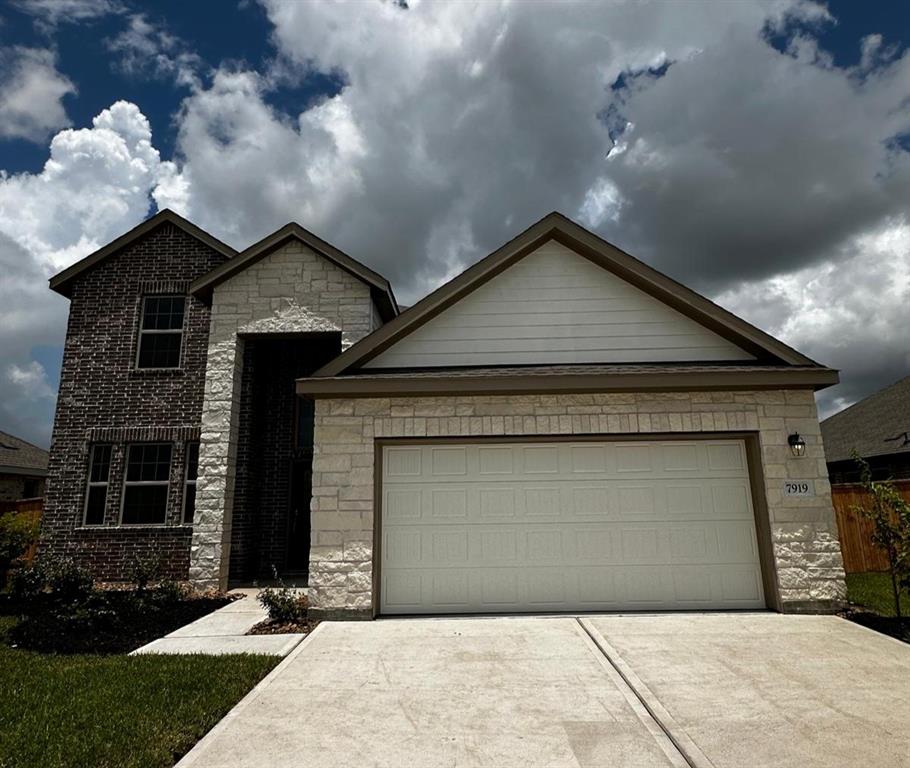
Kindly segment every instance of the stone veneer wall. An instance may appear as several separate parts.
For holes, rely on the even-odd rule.
[[[501,436],[596,434],[611,435],[688,432],[755,431],[759,436],[779,595],[785,610],[826,610],[837,604],[844,596],[844,573],[813,392],[791,391],[650,393],[513,396],[477,396],[317,400],[316,410],[309,601],[313,608],[326,614],[370,614],[372,606],[374,499],[374,439],[386,437]],[[781,485],[785,478],[814,480],[816,495],[810,498],[784,497]],[[792,458],[786,436],[797,430],[807,441],[806,457]]]
[[[227,585],[238,435],[244,335],[334,331],[342,333],[342,348],[346,348],[374,329],[375,317],[368,285],[311,250],[298,240],[292,240],[216,287],[213,294],[202,422],[196,514],[190,556],[190,578],[198,587],[223,587]]]

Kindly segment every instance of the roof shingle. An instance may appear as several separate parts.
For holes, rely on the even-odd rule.
[[[850,459],[854,448],[861,457],[867,457],[910,452],[910,446],[903,437],[910,428],[910,375],[847,408],[821,422],[821,430],[828,463]]]
[[[0,431],[0,472],[4,472],[16,474],[29,474],[42,475],[46,474],[49,452],[10,434]]]

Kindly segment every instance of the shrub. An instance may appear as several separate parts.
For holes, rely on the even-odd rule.
[[[10,582],[10,592],[14,599],[20,602],[32,601],[45,591],[47,583],[47,574],[38,563],[26,568],[17,569],[12,575]]]
[[[63,602],[82,602],[92,595],[94,588],[94,581],[90,571],[78,565],[72,559],[62,558],[45,564],[46,581],[52,597]]]
[[[162,564],[160,556],[149,553],[134,555],[130,563],[129,571],[130,579],[135,585],[138,593],[143,593],[147,587],[149,583],[159,578],[162,568]]]
[[[0,587],[5,580],[7,572],[14,563],[27,552],[30,546],[36,542],[40,532],[40,520],[38,516],[32,513],[12,512],[0,516]]]
[[[156,597],[163,603],[176,603],[189,597],[189,590],[185,584],[170,579],[166,579],[159,582],[154,592]]]
[[[273,572],[278,586],[264,588],[258,593],[257,598],[261,605],[267,610],[270,621],[283,624],[300,623],[307,619],[307,601],[305,596],[284,584],[278,575],[276,570],[273,566]]]

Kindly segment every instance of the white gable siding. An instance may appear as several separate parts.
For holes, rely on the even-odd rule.
[[[542,364],[725,361],[743,361],[755,358],[732,343],[557,242],[549,241],[365,364],[366,368],[428,367]]]

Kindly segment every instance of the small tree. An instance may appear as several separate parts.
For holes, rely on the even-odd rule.
[[[887,554],[896,614],[899,623],[903,621],[900,603],[901,591],[910,591],[910,504],[904,499],[891,481],[873,481],[870,467],[867,462],[854,453],[854,457],[860,468],[862,484],[869,497],[869,504],[855,507],[854,510],[868,519],[873,523],[872,541]]]

